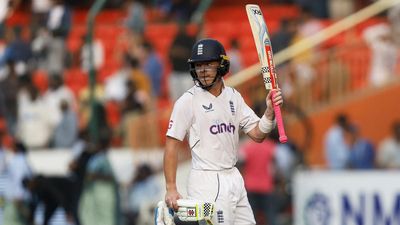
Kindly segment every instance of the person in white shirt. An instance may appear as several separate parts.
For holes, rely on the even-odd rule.
[[[377,156],[377,163],[379,168],[386,169],[400,169],[400,120],[393,122],[392,129],[392,135],[384,139],[379,145]]]
[[[26,204],[29,200],[30,196],[29,192],[23,187],[23,182],[24,178],[27,178],[32,176],[31,168],[27,158],[26,151],[27,151],[26,147],[21,141],[15,140],[12,145],[11,150],[11,156],[7,164],[7,178],[5,194],[5,199],[3,223],[1,224],[12,224],[16,225],[23,224],[27,224],[29,217],[29,211]]]
[[[399,49],[396,45],[395,40],[392,35],[393,30],[391,28],[387,23],[382,23],[370,26],[365,29],[362,34],[364,39],[371,50],[371,60],[368,77],[369,84],[373,86],[378,87],[384,85],[388,83],[394,78],[398,56]]]
[[[274,126],[274,117],[273,104],[282,106],[283,100],[280,89],[275,89],[269,92],[266,98],[267,107],[261,120],[244,101],[240,93],[233,88],[224,85],[223,76],[228,73],[230,64],[224,48],[216,39],[203,39],[194,44],[189,61],[190,73],[194,81],[195,85],[182,95],[175,103],[168,127],[164,157],[164,172],[166,183],[166,191],[165,202],[169,208],[178,209],[177,200],[182,198],[177,188],[176,181],[176,175],[178,156],[178,147],[187,134],[192,155],[192,167],[187,184],[188,198],[208,202],[213,202],[215,206],[215,214],[212,219],[213,224],[246,224],[244,225],[255,224],[253,213],[248,201],[243,179],[235,165],[238,159],[239,130],[243,130],[250,138],[261,143]]]

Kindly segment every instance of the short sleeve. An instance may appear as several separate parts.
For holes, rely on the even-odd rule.
[[[172,137],[181,141],[183,140],[191,125],[192,121],[193,114],[192,111],[192,95],[188,93],[186,93],[175,102],[171,116],[169,121],[168,128],[166,135],[170,137]]]
[[[238,100],[239,108],[238,113],[239,111],[239,123],[240,127],[246,134],[251,130],[257,125],[260,118],[256,115],[252,109],[246,104],[242,96],[237,92],[238,96]]]

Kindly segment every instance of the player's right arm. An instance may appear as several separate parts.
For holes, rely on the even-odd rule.
[[[177,192],[176,180],[176,176],[178,160],[178,151],[180,144],[184,139],[189,129],[192,124],[192,107],[187,107],[192,105],[192,98],[193,94],[186,93],[175,102],[173,110],[171,116],[166,136],[166,143],[164,155],[164,173],[166,184],[166,192],[165,201],[168,207],[175,208],[173,209],[178,210],[177,201],[182,196]]]
[[[173,208],[176,210],[178,209],[177,200],[181,198],[181,196],[178,192],[176,184],[176,175],[178,159],[178,149],[180,141],[174,138],[167,136],[166,139],[166,146],[164,154],[164,173],[166,184],[166,192],[165,201],[168,207]]]

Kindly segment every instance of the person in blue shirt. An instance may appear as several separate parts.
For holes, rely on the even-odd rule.
[[[349,124],[347,116],[344,114],[338,114],[336,118],[335,124],[329,129],[325,135],[324,145],[325,147],[325,156],[327,163],[327,167],[330,169],[336,169],[334,170],[342,169],[346,169],[348,164],[348,160],[349,154],[348,146],[344,138],[344,131],[345,127]]]
[[[160,97],[161,93],[161,86],[163,71],[164,70],[163,65],[160,58],[156,53],[153,48],[153,47],[149,42],[145,42],[144,44],[143,42],[144,56],[144,61],[142,65],[143,70],[148,76],[149,74],[149,80],[151,81],[152,91],[152,95],[157,98]]]
[[[345,128],[345,139],[349,146],[349,156],[348,167],[352,169],[373,169],[375,166],[375,151],[373,146],[370,141],[360,135],[360,132],[358,127],[354,125],[350,125]]]

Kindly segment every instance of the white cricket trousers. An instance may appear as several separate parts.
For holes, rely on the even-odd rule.
[[[242,176],[236,167],[227,170],[217,171],[191,170],[188,181],[187,193],[189,198],[209,202],[215,202],[215,212],[212,220],[214,225],[254,225],[256,224],[252,210],[248,200]]]

